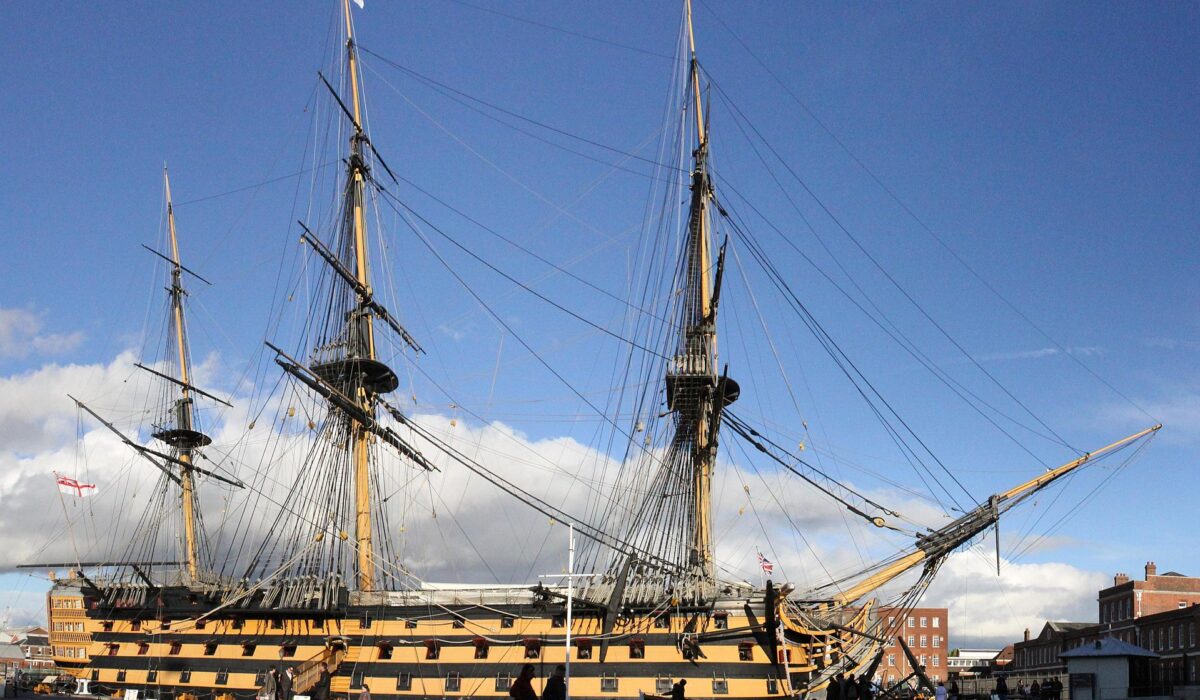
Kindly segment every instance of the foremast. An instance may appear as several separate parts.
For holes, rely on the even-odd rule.
[[[186,293],[182,281],[183,268],[180,257],[168,171],[165,166],[163,170],[172,265],[170,295],[172,323],[179,367],[179,384],[180,394],[174,405],[174,429],[157,432],[154,436],[175,448],[178,460],[182,507],[184,555],[188,576],[193,581],[197,580],[199,572],[199,527],[197,521],[198,501],[193,467],[196,449],[212,442],[210,438],[195,429],[195,411],[191,390],[191,361],[184,312],[184,300]]]

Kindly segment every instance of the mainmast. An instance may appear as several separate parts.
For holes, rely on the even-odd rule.
[[[153,436],[177,449],[182,503],[184,551],[188,574],[191,580],[196,581],[199,567],[197,509],[193,463],[195,450],[211,442],[210,438],[194,429],[195,417],[191,388],[190,353],[187,338],[183,302],[186,293],[182,284],[182,267],[179,251],[168,172],[164,166],[164,182],[166,193],[168,226],[171,248],[172,265],[170,295],[172,319],[179,370],[180,397],[174,402],[174,428],[158,432]]]
[[[713,469],[717,452],[717,434],[721,409],[737,397],[737,384],[718,375],[716,316],[722,261],[716,262],[715,279],[709,217],[712,188],[707,169],[708,137],[704,119],[692,21],[690,0],[686,6],[690,61],[690,80],[697,138],[693,159],[690,207],[687,228],[688,237],[682,271],[685,285],[679,345],[667,374],[668,407],[676,413],[676,445],[690,450],[692,507],[688,565],[693,574],[710,581],[714,577],[711,522],[711,489]]]
[[[357,71],[357,58],[353,35],[349,0],[343,0],[349,79],[351,87],[354,128],[350,143],[349,175],[347,197],[347,212],[353,232],[355,263],[355,276],[364,298],[370,295],[364,194],[367,168],[363,157],[363,144],[366,138],[363,132]],[[371,435],[362,422],[355,422],[353,432],[353,454],[355,497],[358,590],[373,591],[375,578],[374,547],[372,533],[369,464]],[[351,318],[349,357],[376,361],[372,314],[360,305]],[[353,397],[368,416],[375,418],[375,393],[360,385]]]

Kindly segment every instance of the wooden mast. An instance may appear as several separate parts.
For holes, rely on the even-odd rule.
[[[686,0],[686,10],[690,58],[690,72],[697,138],[694,160],[691,206],[689,216],[688,273],[689,283],[696,286],[698,305],[684,330],[687,335],[685,355],[689,366],[685,371],[692,373],[701,373],[711,380],[708,391],[699,397],[699,405],[684,418],[693,422],[692,428],[695,437],[692,473],[694,502],[691,544],[691,567],[707,581],[714,577],[711,532],[711,482],[716,453],[714,427],[715,411],[719,401],[718,394],[715,319],[712,306],[712,287],[709,276],[712,269],[708,214],[710,187],[707,171],[708,140],[704,120],[690,0]]]
[[[354,132],[351,138],[349,205],[354,238],[355,262],[355,275],[362,288],[370,292],[364,194],[366,176],[362,148],[365,137],[361,128],[362,123],[356,57],[349,0],[343,0],[349,80],[351,85]],[[371,435],[362,424],[355,422],[353,433],[353,459],[355,498],[355,537],[357,553],[357,577],[359,591],[372,591],[375,585],[375,569],[369,476],[369,446]],[[352,349],[358,356],[376,360],[372,315],[363,309],[354,316],[356,346]],[[373,416],[375,409],[375,395],[360,386],[355,398],[366,413]]]
[[[190,355],[186,339],[183,309],[182,267],[179,252],[168,171],[164,165],[164,181],[166,194],[168,226],[171,246],[172,274],[171,298],[173,321],[180,373],[181,398],[176,402],[176,429],[183,431],[193,431],[194,411],[190,390]],[[184,543],[187,571],[192,581],[196,580],[198,571],[198,551],[193,469],[189,468],[193,460],[193,447],[184,445],[179,451]]]

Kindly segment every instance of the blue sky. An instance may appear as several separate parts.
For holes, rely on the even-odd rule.
[[[1200,226],[1200,12],[1195,4],[728,3],[711,0],[696,5],[697,40],[707,73],[867,250],[973,357],[1073,446],[1090,450],[1153,421],[1066,356],[1064,349],[1167,427],[1148,451],[1055,533],[1064,545],[1023,553],[1021,562],[1067,564],[1089,572],[1136,571],[1149,558],[1162,568],[1200,574],[1191,531],[1200,430],[1200,324],[1195,310]],[[9,37],[0,50],[8,74],[0,105],[6,147],[0,163],[0,240],[7,262],[0,280],[0,309],[21,313],[0,338],[0,377],[10,379],[62,365],[105,365],[126,349],[139,350],[161,286],[140,244],[161,244],[161,164],[170,163],[185,262],[216,284],[194,292],[195,345],[235,375],[253,362],[268,322],[281,258],[294,254],[307,194],[305,149],[319,92],[314,73],[329,68],[337,16],[330,2],[281,5],[254,3],[0,6]],[[387,3],[371,0],[356,16],[361,47],[513,112],[624,151],[653,158],[680,20],[677,3]],[[397,173],[605,289],[621,292],[645,206],[648,180],[531,140],[431,91],[376,57],[366,55],[368,111],[374,142]],[[540,439],[566,434],[588,443],[595,423],[556,419],[581,414],[580,404],[500,330],[415,241],[401,233],[391,240],[392,287],[404,322],[431,351],[421,364],[472,410]],[[813,311],[977,497],[1041,469],[1039,464],[976,418],[883,336],[726,189],[722,198],[746,219]],[[754,158],[726,101],[713,104],[713,149],[717,171],[836,279],[838,261],[938,365],[999,404],[1007,400],[913,309],[793,180],[784,185],[816,232],[810,231]],[[910,482],[914,479],[851,393],[794,322],[783,317],[776,336],[808,388],[800,415],[783,405],[765,370],[745,410],[787,423],[805,419],[829,442]],[[464,257],[454,263],[551,362],[585,392],[603,391],[614,346]],[[621,310],[506,248],[409,188],[405,200],[504,268],[600,324],[615,328]],[[722,352],[739,378],[759,371],[745,366],[765,345],[729,335],[756,322],[746,296],[730,298]],[[991,293],[856,163],[856,158],[1052,342]],[[1046,528],[1100,480],[1092,479],[1046,515],[1035,509],[1007,531]],[[418,378],[412,390],[433,410],[454,414],[449,400]],[[1021,437],[1044,463],[1058,463],[1071,454],[1044,441]],[[565,142],[611,164],[613,153]],[[765,311],[781,317],[781,305],[766,295]]]

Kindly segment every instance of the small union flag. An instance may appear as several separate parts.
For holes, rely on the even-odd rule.
[[[764,573],[769,574],[773,573],[774,564],[759,551],[757,554],[758,561],[761,568]]]

